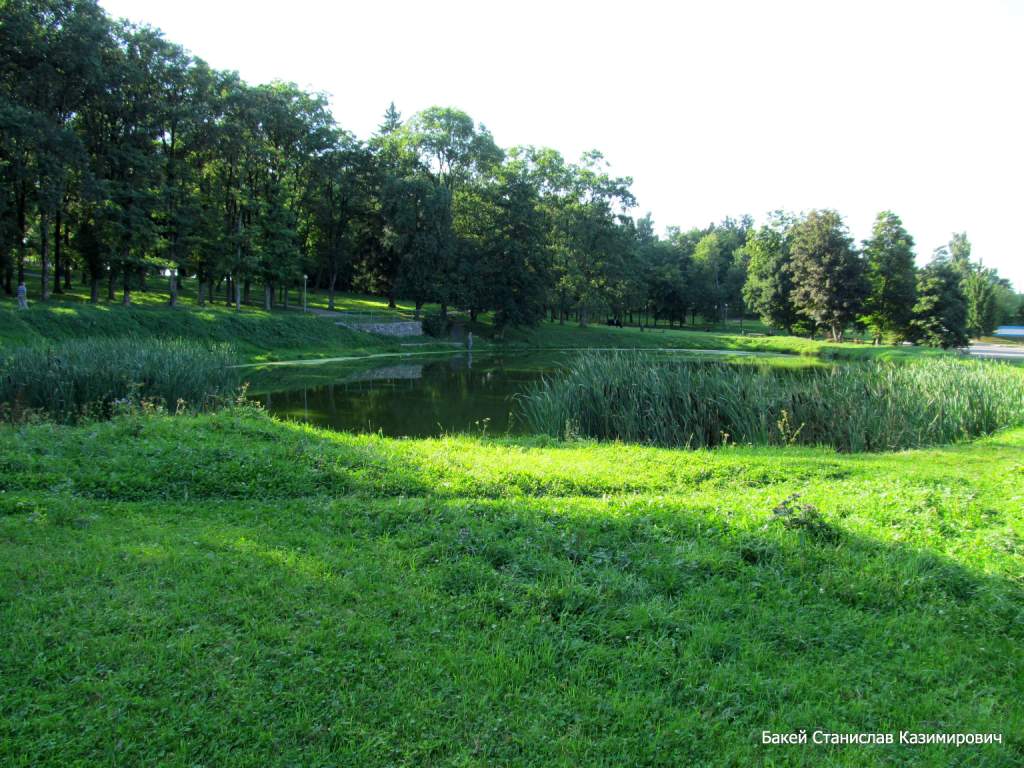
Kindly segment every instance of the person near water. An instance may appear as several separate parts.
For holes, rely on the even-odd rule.
[[[27,294],[27,287],[23,281],[19,283],[17,290],[17,300],[19,309],[28,309]]]

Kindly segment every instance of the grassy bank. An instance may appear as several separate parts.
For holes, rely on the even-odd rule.
[[[360,355],[403,349],[397,341],[349,330],[327,319],[298,312],[267,312],[251,308],[238,312],[222,307],[200,308],[152,306],[125,307],[104,305],[36,304],[29,311],[20,312],[8,306],[0,307],[0,353],[22,346],[51,344],[77,339],[133,337],[143,339],[162,339],[183,338],[206,344],[229,343],[235,350],[239,360],[254,362],[347,354]]]
[[[134,295],[135,305],[127,308],[115,303],[89,304],[80,285],[72,294],[44,303],[33,301],[28,311],[18,313],[12,300],[0,298],[0,353],[23,345],[53,343],[75,338],[138,336],[148,338],[189,338],[205,343],[231,343],[243,362],[259,362],[446,349],[452,346],[427,337],[399,341],[351,331],[336,325],[333,318],[276,309],[270,313],[247,305],[238,313],[220,303],[197,307],[191,286],[185,285],[177,308],[166,306],[166,294],[158,288]],[[627,348],[632,349],[708,349],[789,354],[835,359],[904,359],[947,354],[938,351],[903,347],[875,347],[858,343],[835,344],[803,338],[748,333],[751,323],[742,329],[735,323],[726,331],[708,331],[679,328],[641,329],[545,322],[534,328],[508,330],[502,339],[494,339],[494,329],[486,322],[471,324],[478,350]],[[336,304],[339,310],[407,317],[413,308],[403,301],[391,312],[382,298],[339,293]],[[327,300],[320,294],[310,294],[309,307],[324,309]]]
[[[243,411],[195,417],[126,417],[81,427],[0,427],[0,680],[0,762],[11,765],[159,762],[165,765],[951,765],[1017,766],[1024,760],[1024,670],[1019,649],[1024,639],[1024,429],[953,447],[884,455],[840,455],[816,448],[734,448],[708,452],[546,441],[396,440],[322,432]],[[761,731],[792,732],[802,728],[842,732],[999,732],[1005,743],[986,746],[762,746]]]

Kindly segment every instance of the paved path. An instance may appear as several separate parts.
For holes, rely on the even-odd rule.
[[[976,357],[985,358],[1011,360],[1024,362],[1024,345],[981,343],[972,343],[969,347],[964,349],[966,353]]]

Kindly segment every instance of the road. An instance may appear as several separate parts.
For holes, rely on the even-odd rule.
[[[963,351],[975,357],[986,358],[1011,360],[1024,362],[1024,345],[1012,344],[972,343],[969,347],[964,349]]]

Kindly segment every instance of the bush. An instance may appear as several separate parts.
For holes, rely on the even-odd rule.
[[[422,325],[424,333],[435,338],[447,338],[451,330],[452,324],[450,319],[437,313],[426,313],[423,318]]]
[[[565,438],[577,436],[670,446],[707,447],[731,443],[828,445],[843,451],[881,451],[923,446],[974,438],[1007,426],[1024,423],[1024,378],[1020,369],[999,362],[935,359],[914,363],[865,362],[799,371],[708,362],[663,361],[641,354],[619,353],[608,355],[588,354],[577,359],[562,378],[542,381],[519,400],[522,414],[534,431]]]
[[[47,347],[27,347],[16,350],[0,362],[0,402],[9,417],[17,418],[37,411],[59,421],[72,422],[84,417],[109,417],[120,408],[138,404],[171,412],[207,410],[229,402],[238,390],[238,376],[230,366],[234,356],[227,345],[200,345],[185,340],[95,338],[70,341]]]

